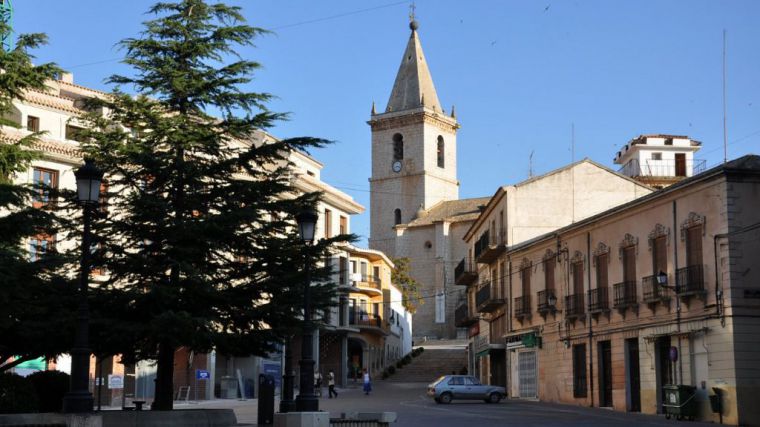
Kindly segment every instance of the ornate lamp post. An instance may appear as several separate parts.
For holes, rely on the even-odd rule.
[[[78,308],[76,333],[74,345],[71,351],[71,367],[70,390],[63,398],[63,411],[67,413],[89,412],[93,411],[93,397],[89,390],[89,368],[90,364],[89,331],[88,281],[91,267],[90,262],[91,249],[90,238],[90,227],[92,210],[97,206],[99,200],[100,186],[104,172],[96,167],[91,159],[85,159],[85,164],[75,171],[78,201],[83,205],[83,216],[82,255],[80,265],[79,301]]]
[[[301,359],[299,363],[300,372],[299,393],[296,399],[296,410],[300,412],[315,412],[319,410],[319,402],[314,392],[314,375],[313,344],[312,339],[313,330],[311,322],[310,273],[310,260],[307,254],[305,262],[306,279],[304,286],[304,297],[303,316],[304,324],[302,334]],[[312,244],[314,240],[316,225],[318,218],[318,214],[315,210],[311,209],[297,214],[296,218],[302,242],[307,246]]]

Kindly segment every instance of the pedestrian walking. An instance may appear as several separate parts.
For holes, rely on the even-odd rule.
[[[333,395],[336,399],[338,395],[338,394],[335,390],[335,375],[333,371],[334,370],[330,370],[328,374],[328,386],[329,398],[333,398]]]
[[[316,371],[314,375],[314,384],[315,394],[320,397],[322,396],[322,392],[321,390],[323,379],[321,372],[317,371]]]
[[[365,393],[365,395],[369,395],[372,389],[370,376],[366,368],[363,371],[363,389]]]

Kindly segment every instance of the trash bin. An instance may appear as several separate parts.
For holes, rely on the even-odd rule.
[[[698,409],[696,397],[696,387],[688,385],[674,385],[670,384],[663,386],[663,396],[664,398],[663,407],[667,419],[674,415],[679,421],[685,418],[692,420],[696,419]]]
[[[719,388],[713,387],[714,395],[709,396],[711,408],[712,412],[720,414],[722,413],[722,396],[723,390]]]
[[[257,425],[269,425],[273,424],[274,408],[275,381],[273,375],[261,374],[259,376],[258,413]]]
[[[234,399],[238,398],[238,384],[237,379],[231,376],[223,376],[220,380],[220,397],[223,399]]]

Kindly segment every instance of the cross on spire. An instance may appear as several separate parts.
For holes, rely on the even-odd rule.
[[[411,1],[410,6],[409,18],[410,22],[413,22],[415,19],[415,11],[416,7],[414,1]]]

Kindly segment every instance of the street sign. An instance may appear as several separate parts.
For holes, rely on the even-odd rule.
[[[123,376],[119,375],[108,375],[108,389],[123,389],[124,387],[124,383]]]
[[[196,370],[196,379],[199,380],[206,380],[210,379],[210,375],[209,371],[205,370],[201,370],[200,369]]]

